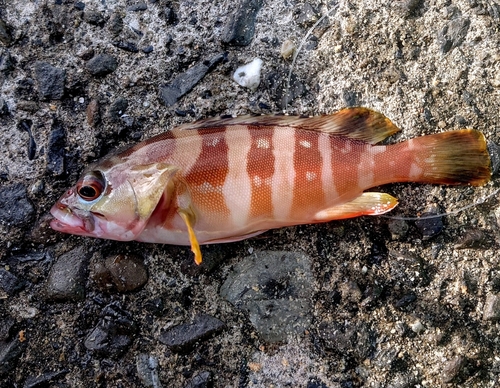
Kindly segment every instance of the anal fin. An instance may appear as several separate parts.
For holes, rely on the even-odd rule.
[[[358,197],[351,201],[316,213],[313,221],[322,222],[351,218],[366,215],[379,215],[387,212],[393,209],[398,203],[397,199],[386,193],[370,192],[365,192]]]

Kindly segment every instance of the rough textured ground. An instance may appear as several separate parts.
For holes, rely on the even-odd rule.
[[[177,124],[224,114],[271,113],[283,110],[283,86],[292,61],[280,57],[280,46],[286,39],[298,44],[319,17],[334,10],[314,31],[304,45],[293,72],[288,112],[302,114],[330,113],[345,106],[363,105],[385,113],[403,130],[390,140],[395,142],[423,134],[468,127],[480,129],[490,140],[500,143],[497,131],[500,81],[500,5],[490,0],[377,0],[312,2],[266,0],[202,1],[50,0],[42,1],[0,0],[0,304],[0,386],[125,387],[147,386],[182,387],[224,386],[253,387],[492,387],[500,385],[500,272],[498,262],[500,206],[496,197],[445,220],[441,233],[433,236],[420,225],[381,218],[368,218],[278,230],[243,242],[204,248],[206,264],[196,269],[188,248],[101,241],[51,233],[44,217],[59,195],[76,180],[85,165],[115,148],[161,132]],[[495,182],[484,188],[451,188],[397,184],[382,188],[401,199],[396,214],[417,215],[430,204],[449,211],[472,203],[495,190]],[[297,260],[297,267],[267,277],[246,269],[256,291],[253,299],[236,302],[220,291],[227,279],[235,279],[248,255],[275,263],[276,255],[277,250],[284,260]],[[254,93],[237,85],[232,79],[233,70],[256,57],[263,59],[262,82]],[[232,39],[235,16],[251,15],[238,39]],[[183,96],[172,95],[172,86],[191,84]],[[300,316],[300,325],[293,327],[287,319]]]

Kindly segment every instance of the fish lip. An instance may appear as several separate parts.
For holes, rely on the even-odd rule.
[[[56,204],[51,208],[50,213],[55,218],[51,220],[50,225],[51,228],[57,231],[74,234],[84,234],[88,233],[85,222],[79,217],[70,211],[66,208],[62,209]]]

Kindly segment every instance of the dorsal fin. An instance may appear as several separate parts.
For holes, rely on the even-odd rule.
[[[383,140],[387,137],[399,131],[399,129],[386,117],[380,113],[367,108],[357,107],[353,108],[345,108],[333,114],[312,117],[304,116],[274,115],[267,115],[257,116],[249,115],[234,117],[228,116],[204,119],[193,123],[184,124],[176,128],[176,130],[198,129],[237,125],[268,126],[285,126],[328,133],[340,136],[345,136],[352,139],[365,141],[371,144],[375,144]]]

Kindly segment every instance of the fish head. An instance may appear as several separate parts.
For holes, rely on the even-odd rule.
[[[98,163],[86,170],[76,184],[63,194],[50,211],[54,218],[50,224],[52,229],[62,232],[71,234],[123,241],[132,241],[143,231],[150,217],[166,190],[172,192],[173,178],[178,169],[174,166],[163,163],[155,163],[131,166],[126,163],[116,163],[113,167],[104,169]]]

